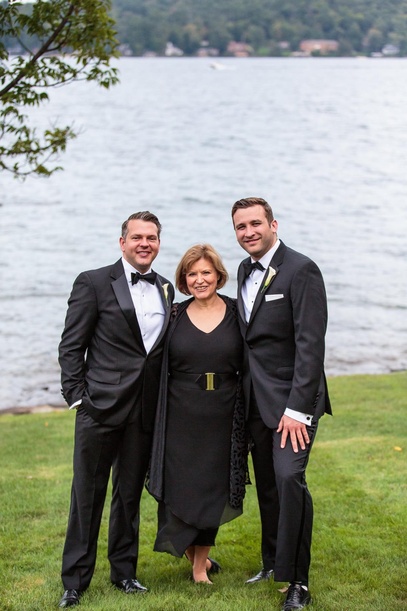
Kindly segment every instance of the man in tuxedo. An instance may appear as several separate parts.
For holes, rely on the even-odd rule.
[[[81,273],[74,282],[59,349],[63,395],[71,409],[76,409],[75,441],[73,461],[74,468],[69,518],[62,562],[62,579],[65,591],[58,606],[65,608],[79,604],[81,595],[89,586],[95,567],[98,536],[111,468],[113,486],[110,512],[108,553],[111,582],[124,593],[144,593],[147,589],[139,583],[136,577],[138,555],[139,505],[149,461],[161,366],[164,338],[169,319],[174,290],[169,281],[152,271],[151,266],[159,251],[161,226],[157,217],[148,211],[134,213],[123,223],[120,241],[122,257],[113,265]]]
[[[312,500],[306,483],[305,472],[320,416],[331,411],[324,370],[324,340],[327,322],[327,308],[325,288],[320,271],[314,262],[307,257],[287,247],[277,236],[278,224],[268,203],[260,198],[250,197],[236,202],[231,210],[237,241],[250,256],[241,263],[238,272],[238,300],[239,322],[245,343],[244,387],[249,431],[253,441],[252,454],[262,528],[261,546],[263,566],[260,572],[245,583],[252,584],[274,576],[275,581],[288,581],[289,585],[283,610],[301,609],[311,602],[308,584],[313,513]]]

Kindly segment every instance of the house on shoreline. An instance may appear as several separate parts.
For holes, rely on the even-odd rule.
[[[326,55],[338,52],[339,47],[339,43],[335,40],[325,39],[307,39],[302,41],[301,42],[299,48],[302,53],[306,55],[318,54],[322,55]]]

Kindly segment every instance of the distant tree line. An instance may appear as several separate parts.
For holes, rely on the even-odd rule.
[[[182,50],[185,55],[196,55],[204,40],[206,47],[216,49],[221,55],[228,55],[228,45],[233,41],[245,43],[251,47],[253,56],[273,56],[286,55],[299,50],[301,41],[305,39],[325,39],[338,41],[336,55],[347,56],[380,52],[385,45],[393,45],[401,56],[407,56],[407,0],[112,0],[112,15],[116,23],[117,39],[124,49],[130,54],[139,56],[149,52],[163,55],[168,42]],[[35,33],[24,32],[19,42],[7,35],[2,41],[7,48],[14,48],[18,52],[20,42],[31,49],[35,43]],[[30,13],[31,5],[23,4],[22,12]]]
[[[220,55],[227,55],[228,44],[232,41],[243,42],[251,46],[254,55],[267,56],[277,56],[298,50],[301,41],[305,39],[333,39],[339,43],[336,54],[344,56],[380,52],[385,45],[392,45],[398,48],[400,55],[407,55],[407,0],[113,0],[113,13],[116,23],[118,38],[121,43],[128,46],[129,52],[135,55],[141,55],[147,52],[163,53],[168,40],[183,51],[185,55],[195,55],[204,40],[211,47],[219,50]]]

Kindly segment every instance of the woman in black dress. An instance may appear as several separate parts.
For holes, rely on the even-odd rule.
[[[192,564],[194,582],[210,583],[207,572],[218,572],[220,566],[208,557],[210,548],[214,543],[220,525],[237,517],[242,513],[247,460],[244,426],[244,417],[239,374],[242,358],[242,341],[238,325],[234,300],[218,294],[217,289],[223,287],[229,277],[218,254],[210,245],[198,245],[189,249],[180,261],[176,273],[176,285],[179,291],[193,297],[174,307],[173,319],[169,330],[163,368],[160,403],[157,415],[148,489],[159,502],[158,513],[158,529],[154,550],[164,552],[180,557],[185,554]]]

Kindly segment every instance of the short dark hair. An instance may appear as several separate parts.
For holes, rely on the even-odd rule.
[[[123,222],[121,230],[121,235],[124,240],[127,236],[128,230],[128,225],[129,221],[134,220],[141,220],[147,222],[151,222],[155,224],[157,228],[157,234],[159,239],[162,227],[157,217],[152,213],[148,211],[140,211],[142,212],[137,212],[130,215],[127,220]]]
[[[233,205],[231,213],[232,219],[238,209],[248,208],[254,206],[259,205],[263,207],[264,209],[267,221],[270,223],[274,220],[272,209],[268,203],[264,199],[257,197],[247,197],[249,198],[244,198],[237,201]]]
[[[226,283],[229,277],[226,269],[219,254],[210,244],[199,244],[189,248],[181,259],[176,269],[175,280],[176,286],[179,291],[185,295],[190,295],[186,281],[186,275],[194,264],[201,259],[204,259],[211,263],[218,275],[217,288],[222,288]]]

